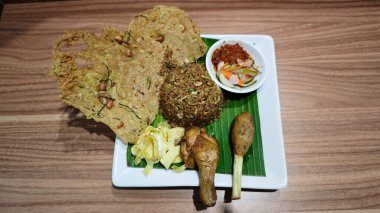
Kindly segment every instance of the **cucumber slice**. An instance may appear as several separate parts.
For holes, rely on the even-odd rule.
[[[243,87],[246,87],[252,85],[258,81],[256,80],[252,80],[251,82],[244,84],[243,83]]]
[[[218,74],[218,77],[221,83],[226,86],[232,88],[235,86],[230,82],[229,81],[223,74]]]
[[[236,73],[241,73],[249,75],[256,76],[260,74],[260,72],[244,68],[241,68],[233,71]]]

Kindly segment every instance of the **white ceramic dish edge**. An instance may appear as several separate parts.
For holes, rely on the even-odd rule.
[[[201,36],[210,38],[221,39],[231,38],[232,39],[241,39],[253,43],[261,52],[266,60],[266,70],[268,73],[265,83],[257,90],[258,94],[262,139],[265,169],[266,173],[266,177],[250,176],[242,176],[242,189],[278,189],[285,188],[288,182],[281,118],[278,88],[275,55],[274,42],[272,37],[265,35],[206,35]],[[199,179],[197,171],[185,171],[179,174],[169,170],[157,169],[153,169],[150,175],[146,177],[143,173],[143,168],[135,168],[127,167],[126,157],[127,145],[125,145],[116,137],[113,162],[112,175],[112,182],[115,187],[168,187],[199,186]],[[232,187],[232,176],[228,174],[216,174],[215,179],[215,183],[216,187]]]

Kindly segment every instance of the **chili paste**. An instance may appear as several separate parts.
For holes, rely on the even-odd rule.
[[[219,62],[223,61],[228,64],[233,64],[237,63],[237,59],[240,59],[244,61],[249,58],[249,56],[247,52],[237,43],[235,44],[226,44],[215,50],[212,56],[212,62],[216,67]]]

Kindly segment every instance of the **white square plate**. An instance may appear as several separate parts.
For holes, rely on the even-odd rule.
[[[259,109],[264,161],[266,177],[252,176],[242,176],[242,188],[251,189],[279,189],[287,186],[287,173],[285,157],[279,99],[276,66],[274,42],[271,36],[263,35],[201,35],[204,37],[219,39],[223,39],[227,38],[244,40],[253,43],[262,53],[266,62],[268,74],[265,83],[257,90]],[[125,145],[116,137],[115,144],[112,174],[112,181],[114,186],[121,187],[170,187],[193,186],[199,186],[199,181],[198,172],[194,170],[186,170],[181,173],[176,173],[170,170],[160,169],[153,169],[151,173],[146,177],[143,173],[143,168],[135,168],[127,166],[127,145]],[[215,183],[216,187],[232,187],[232,175],[226,174],[216,174],[215,179]]]

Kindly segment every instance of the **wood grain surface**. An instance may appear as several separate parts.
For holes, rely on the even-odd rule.
[[[133,15],[161,2],[152,1],[68,1],[15,4],[5,4],[0,25],[0,212],[189,212],[201,210],[212,212],[293,212],[303,211],[360,212],[380,212],[380,2],[347,0],[335,1],[246,1],[240,2],[224,1],[170,1],[165,4],[176,5],[188,11],[203,33],[266,34],[273,36],[276,46],[277,65],[289,184],[287,188],[276,191],[242,191],[242,200],[228,201],[229,190],[221,189],[217,191],[218,200],[216,206],[206,210],[201,208],[197,188],[161,189],[119,189],[112,186],[111,179],[112,161],[115,135],[105,126],[78,116],[78,111],[61,103],[59,99],[55,81],[45,75],[51,64],[52,45],[64,31],[82,29],[98,32],[102,26],[111,24],[124,29]]]

